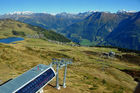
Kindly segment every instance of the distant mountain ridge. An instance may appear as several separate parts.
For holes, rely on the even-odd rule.
[[[112,46],[116,46],[124,48],[139,50],[140,50],[140,12],[134,14],[133,15],[128,17],[127,19],[121,21],[117,27],[118,28],[115,28],[113,32],[108,35],[105,41],[107,42],[105,43],[112,45]]]
[[[80,45],[93,46],[108,45],[131,49],[138,50],[140,50],[139,39],[140,30],[139,29],[140,26],[139,19],[140,12],[120,10],[116,13],[104,12],[94,11],[90,11],[82,13],[74,14],[69,13],[65,13],[65,12],[54,15],[49,14],[45,13],[32,13],[28,15],[26,14],[19,14],[5,15],[1,15],[0,18],[3,19],[8,18],[20,21],[26,23],[42,27],[46,29],[51,29],[67,37],[73,41],[79,43]],[[127,41],[129,42],[125,42],[125,40]]]
[[[91,41],[94,40],[96,40],[100,38],[100,39],[104,39],[109,33],[113,31],[116,26],[117,28],[117,26],[121,20],[122,20],[129,17],[129,15],[132,15],[130,14],[118,14],[112,13],[100,12],[96,12],[92,14],[86,18],[84,20],[77,23],[73,24],[70,26],[65,28],[62,32],[63,34],[64,32],[66,36],[70,38],[74,36],[72,35],[70,37],[70,34],[76,34],[76,35],[81,36],[81,38],[87,39]],[[80,39],[78,39],[79,41],[80,43]],[[87,35],[88,34],[90,35]]]
[[[6,13],[6,15],[15,15],[13,14],[20,15],[29,15],[34,13],[31,11],[16,11],[14,12]]]
[[[84,20],[77,23],[72,24],[72,25],[67,27],[63,30],[60,32],[62,33],[67,37],[76,42],[80,43],[81,45],[96,46],[105,45],[110,46],[114,46],[131,49],[138,50],[140,50],[140,21],[139,23],[140,17],[140,12],[133,13],[129,12],[115,13],[97,12],[92,14],[86,18]]]
[[[54,15],[47,13],[35,13],[28,11],[24,11],[26,12],[15,12],[7,14],[1,15],[0,14],[0,19],[6,19],[8,18],[19,21],[33,25],[42,27],[43,28],[57,31],[61,31],[63,28],[72,24],[78,22],[82,20],[91,14],[92,14],[92,12],[88,12],[76,14],[65,13],[65,12]]]

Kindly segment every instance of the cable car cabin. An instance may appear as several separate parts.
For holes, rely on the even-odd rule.
[[[0,93],[36,93],[51,81],[56,75],[56,74],[53,68],[49,66],[41,64],[38,65],[30,70],[26,72],[12,80],[1,86],[0,87]]]

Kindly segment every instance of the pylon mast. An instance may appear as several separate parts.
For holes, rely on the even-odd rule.
[[[65,64],[65,69],[64,74],[63,87],[64,88],[66,88],[66,78],[67,68],[67,64]]]
[[[56,87],[59,91],[60,90],[59,81],[59,69],[60,69],[65,66],[64,76],[63,83],[63,88],[66,88],[66,80],[67,66],[68,64],[72,64],[72,60],[70,59],[66,59],[62,58],[61,60],[56,59],[52,59],[53,61],[51,64],[51,66],[56,65]]]

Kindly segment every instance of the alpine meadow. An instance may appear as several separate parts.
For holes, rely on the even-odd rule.
[[[117,0],[119,1],[111,0],[88,0],[84,1],[80,0],[59,0],[61,1],[53,0],[52,1],[46,0],[42,0],[38,1],[32,0],[21,0],[20,2],[17,0],[9,1],[11,0],[4,0],[6,1],[1,1],[0,6],[1,10],[0,15],[0,93],[140,93],[140,88],[139,84],[140,80],[140,10],[139,6],[140,2],[137,0],[130,1],[126,0]]]

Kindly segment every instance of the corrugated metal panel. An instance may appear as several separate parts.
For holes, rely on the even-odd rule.
[[[22,86],[28,83],[28,82],[34,79],[39,75],[45,71],[47,71],[45,70],[50,68],[51,67],[41,64],[39,64],[39,65],[24,73],[18,77],[12,80],[1,86],[0,87],[0,93],[11,93],[20,88],[20,87],[24,87]]]

